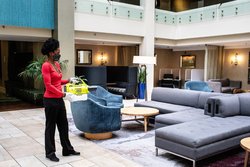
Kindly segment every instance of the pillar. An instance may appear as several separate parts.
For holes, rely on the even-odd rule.
[[[66,60],[70,61],[68,63],[66,72],[64,72],[63,77],[65,79],[75,75],[75,51],[74,30],[74,16],[75,2],[70,0],[55,0],[55,28],[53,33],[53,37],[59,40],[60,44],[61,60]]]
[[[2,85],[4,85],[4,81],[8,80],[8,64],[9,46],[8,41],[1,41],[1,54],[2,70]]]
[[[155,20],[154,22],[155,8],[155,0],[143,0],[145,1],[141,1],[141,6],[145,7],[144,8],[144,21],[145,35],[142,42],[139,47],[139,55],[146,56],[154,56],[154,32],[155,32],[154,28]],[[154,87],[154,65],[146,65],[147,67],[147,74],[146,83],[147,91],[146,89],[147,95],[146,93],[147,100],[150,100],[153,87]]]

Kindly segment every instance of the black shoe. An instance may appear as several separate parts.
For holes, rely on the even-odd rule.
[[[64,151],[63,149],[62,155],[65,156],[76,155],[80,155],[80,152],[78,152],[74,150]]]
[[[55,154],[50,154],[52,155],[46,155],[46,158],[50,159],[50,160],[55,162],[59,162],[59,158],[57,158]]]

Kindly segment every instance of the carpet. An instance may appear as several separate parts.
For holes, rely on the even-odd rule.
[[[154,137],[154,131],[153,127],[149,127],[147,132],[145,134],[143,125],[136,122],[131,121],[129,122],[123,122],[121,130],[113,132],[113,138],[106,140],[93,140],[93,142],[105,148],[115,152],[121,155],[125,158],[132,160],[143,166],[148,167],[188,167],[192,166],[192,162],[167,153],[163,150],[159,150],[159,156],[155,156]],[[204,160],[198,161],[196,165],[198,167],[242,167],[244,163],[244,153],[243,149],[239,148],[234,150],[229,151]],[[74,127],[73,119],[69,118],[70,131],[78,135],[82,135],[82,133]]]

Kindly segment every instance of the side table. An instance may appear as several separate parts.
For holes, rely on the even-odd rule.
[[[137,119],[136,118],[136,116],[143,116],[144,118],[144,129],[145,133],[147,131],[148,121],[149,116],[153,116],[159,114],[159,110],[157,109],[152,108],[148,107],[126,107],[121,109],[121,113],[122,115],[126,115],[135,116],[135,118],[136,119],[131,119],[134,120],[139,120]],[[122,120],[125,121],[132,121],[130,120]]]
[[[241,147],[245,150],[245,154],[244,167],[247,167],[248,166],[248,162],[250,149],[250,137],[246,137],[248,138],[243,138],[240,142]]]

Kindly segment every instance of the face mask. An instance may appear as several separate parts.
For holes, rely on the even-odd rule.
[[[60,54],[55,54],[53,57],[53,61],[59,61],[59,60],[61,56]]]

